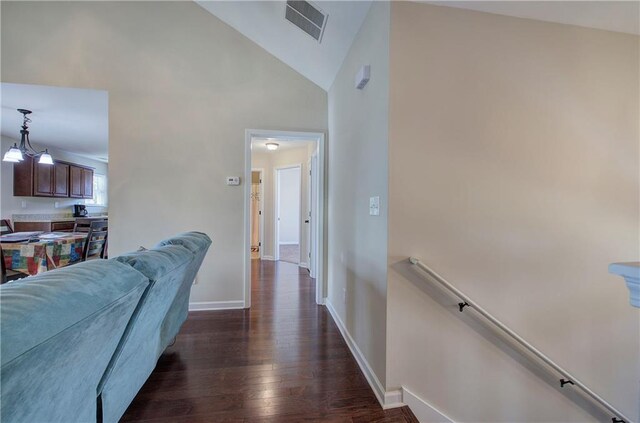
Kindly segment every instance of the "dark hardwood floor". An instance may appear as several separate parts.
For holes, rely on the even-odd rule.
[[[156,368],[123,417],[122,422],[192,423],[214,422],[418,422],[407,407],[383,411],[325,307],[315,305],[315,281],[309,277],[307,271],[289,263],[252,260],[252,306],[250,310],[208,311],[191,312],[174,345],[161,356]]]

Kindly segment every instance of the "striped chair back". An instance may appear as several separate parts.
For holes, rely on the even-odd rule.
[[[91,222],[86,242],[85,243],[82,260],[85,261],[94,258],[105,258],[105,251],[107,242],[108,230],[108,221],[104,220]]]

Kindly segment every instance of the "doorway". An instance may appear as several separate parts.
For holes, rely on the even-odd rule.
[[[309,274],[315,280],[316,304],[324,304],[326,284],[324,277],[324,149],[324,133],[259,130],[245,130],[245,181],[253,182],[253,171],[263,168],[262,179],[261,214],[256,218],[252,193],[256,188],[253,183],[245,183],[245,244],[244,307],[251,307],[251,286],[252,258],[257,266],[265,265],[270,260],[288,261],[297,265],[299,270]],[[255,245],[256,221],[262,232],[258,245],[259,257],[252,249]],[[292,214],[296,219],[289,219]]]
[[[276,207],[275,212],[275,242],[276,260],[284,261],[296,264],[300,264],[301,244],[301,197],[302,193],[301,186],[301,165],[281,167],[275,168],[275,203]]]

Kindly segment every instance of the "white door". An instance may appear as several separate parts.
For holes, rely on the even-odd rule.
[[[276,226],[276,260],[283,260],[298,264],[300,263],[301,217],[301,165],[276,169]]]

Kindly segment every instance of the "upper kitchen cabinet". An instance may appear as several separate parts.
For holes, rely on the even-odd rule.
[[[52,165],[39,164],[33,158],[26,156],[22,162],[14,163],[14,196],[57,197],[88,198],[93,198],[93,169],[87,167],[61,161],[57,161]]]
[[[94,172],[92,168],[85,167],[72,164],[70,166],[69,189],[69,197],[76,198],[93,198],[93,174]]]
[[[14,196],[34,196],[34,181],[33,160],[30,156],[25,156],[22,162],[13,163],[13,172],[14,176],[13,181],[13,192]]]
[[[70,165],[66,163],[62,162],[55,162],[53,166],[49,165],[50,168],[53,167],[52,171],[53,175],[53,196],[58,197],[69,197],[69,181]]]
[[[70,166],[70,180],[69,184],[70,190],[70,197],[75,198],[82,198],[83,189],[82,172],[82,168],[75,166]]]

